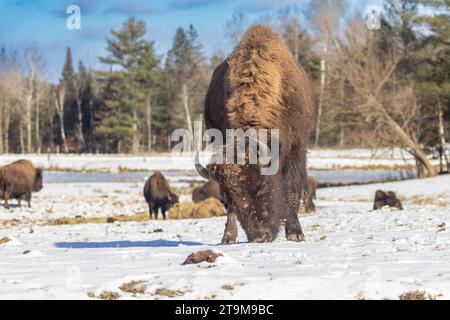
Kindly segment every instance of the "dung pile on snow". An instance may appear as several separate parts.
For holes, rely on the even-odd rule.
[[[183,263],[183,265],[190,264],[195,264],[200,263],[205,261],[209,263],[214,263],[217,259],[219,257],[224,255],[222,253],[218,253],[211,250],[204,250],[194,253],[190,254]]]
[[[4,237],[0,239],[0,244],[2,244],[12,241],[9,237]]]
[[[178,204],[170,209],[169,214],[170,219],[176,219],[199,218],[206,218],[220,216],[224,215],[226,211],[224,207],[220,201],[214,198],[209,198],[205,200],[198,203],[188,202],[183,202]]]

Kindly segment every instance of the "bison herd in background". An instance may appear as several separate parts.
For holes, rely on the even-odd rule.
[[[227,129],[279,130],[279,155],[278,159],[279,169],[274,175],[261,175],[262,164],[236,164],[223,156],[225,163],[218,163],[211,161],[205,168],[196,161],[196,168],[199,174],[209,181],[193,191],[192,198],[194,203],[212,197],[222,202],[227,210],[227,220],[222,240],[223,244],[235,243],[237,235],[237,221],[239,221],[250,242],[271,242],[276,238],[280,225],[284,222],[286,238],[292,241],[304,241],[304,236],[298,217],[299,210],[306,212],[314,212],[317,183],[315,179],[307,176],[306,162],[307,142],[314,113],[313,91],[307,75],[292,56],[282,38],[268,26],[257,25],[250,28],[245,34],[230,56],[215,69],[205,99],[204,117],[207,129],[218,129],[225,137]],[[0,168],[0,197],[4,199],[4,207],[9,208],[8,200],[12,199],[25,200],[30,204],[32,192],[36,192],[42,189],[42,170],[35,168],[32,163],[26,160],[20,160]],[[179,201],[178,196],[171,191],[169,183],[162,173],[157,171],[146,181],[143,192],[148,205],[150,217],[157,219],[159,210],[165,220],[167,211]],[[374,209],[379,209],[385,205],[403,208],[393,192],[385,192],[378,190],[375,198]],[[229,147],[224,140],[219,152],[224,154]],[[245,160],[250,159],[246,150]]]

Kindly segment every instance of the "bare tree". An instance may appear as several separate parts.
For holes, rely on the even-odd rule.
[[[55,108],[58,116],[59,122],[59,123],[60,136],[64,154],[68,152],[64,122],[64,104],[66,92],[65,86],[62,84],[58,86],[57,86],[54,91],[54,98]]]
[[[321,0],[317,1],[312,1],[308,7],[309,15],[312,25],[321,48],[320,49],[320,54],[321,58],[320,65],[320,87],[317,112],[316,117],[315,146],[319,146],[321,131],[321,123],[324,105],[325,88],[327,81],[327,64],[330,58],[330,50],[334,39],[338,37],[340,24],[347,5],[346,0]]]
[[[416,122],[422,116],[412,88],[412,84],[396,79],[394,75],[399,63],[399,59],[394,52],[387,53],[381,60],[376,49],[376,42],[373,33],[363,27],[362,21],[356,21],[351,24],[345,35],[345,40],[337,40],[337,48],[339,56],[335,68],[342,68],[353,93],[352,98],[352,103],[348,105],[353,116],[353,125],[359,125],[359,130],[371,134],[377,145],[384,144],[389,144],[393,146],[401,146],[415,157],[419,176],[433,176],[437,173],[419,144]],[[391,89],[395,87],[395,91]]]

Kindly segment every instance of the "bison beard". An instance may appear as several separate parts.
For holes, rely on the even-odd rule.
[[[275,175],[269,176],[261,175],[261,168],[255,164],[245,164],[241,165],[229,163],[218,164],[210,163],[206,168],[196,165],[198,171],[204,177],[218,182],[225,195],[228,206],[227,212],[228,217],[222,243],[235,243],[237,235],[237,227],[236,218],[240,222],[249,240],[253,242],[271,242],[276,238],[282,217],[286,219],[286,236],[288,240],[300,241],[305,239],[297,216],[300,200],[306,194],[306,152],[309,127],[313,114],[314,105],[310,83],[305,73],[291,55],[282,39],[269,26],[257,25],[248,30],[229,58],[217,67],[212,77],[205,101],[205,121],[208,129],[219,129],[225,137],[227,129],[255,129],[278,129],[280,146],[279,169]]]

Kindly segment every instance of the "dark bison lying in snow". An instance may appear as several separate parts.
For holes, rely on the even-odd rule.
[[[145,199],[148,204],[149,208],[150,220],[153,214],[155,219],[157,219],[159,210],[160,209],[163,216],[164,220],[166,219],[166,213],[174,204],[178,203],[178,196],[171,191],[169,183],[160,171],[156,171],[146,182],[143,190]]]
[[[32,192],[39,192],[43,187],[43,173],[41,169],[37,168],[28,160],[19,160],[0,168],[0,198],[4,198],[4,207],[9,209],[9,199],[17,199],[20,207],[21,201],[22,200],[28,201],[28,206],[31,207]]]
[[[288,240],[303,241],[304,237],[298,218],[300,198],[307,193],[306,151],[309,129],[313,114],[314,106],[312,90],[308,77],[292,56],[282,38],[268,26],[256,25],[247,31],[231,55],[217,67],[213,74],[205,101],[205,121],[208,129],[212,128],[220,130],[225,137],[227,129],[279,129],[280,154],[278,159],[279,169],[275,175],[261,175],[261,165],[253,164],[214,163],[213,161],[205,167],[196,162],[197,171],[204,177],[218,182],[225,195],[228,207],[227,211],[228,217],[222,243],[235,243],[237,234],[236,217],[251,242],[272,242],[278,233],[281,219],[286,219],[285,233]],[[225,142],[222,151],[227,148]]]
[[[222,203],[226,203],[225,202],[222,195],[220,190],[220,186],[217,182],[213,181],[208,181],[203,185],[194,189],[193,192],[192,197],[192,201],[196,203],[203,201],[211,197],[216,199],[222,202]]]
[[[374,210],[376,210],[380,209],[385,206],[388,206],[397,208],[400,210],[404,210],[400,201],[397,197],[395,193],[391,191],[385,192],[381,190],[377,190],[375,194],[374,205]]]

